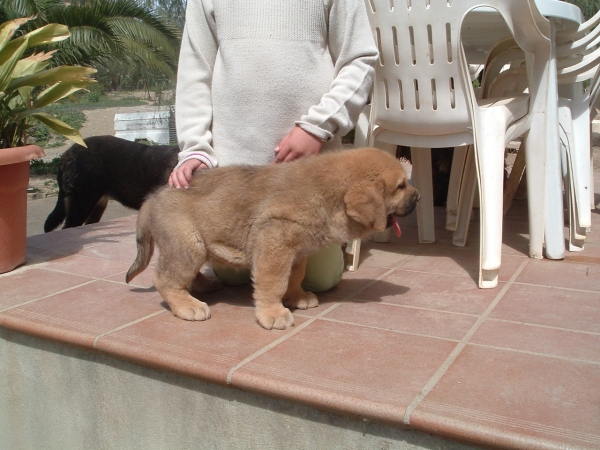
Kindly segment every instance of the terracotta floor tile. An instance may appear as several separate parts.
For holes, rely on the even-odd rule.
[[[322,409],[331,409],[342,412],[402,424],[405,409],[457,344],[437,339],[368,328],[345,324],[317,320],[296,334],[235,371],[232,377],[232,384],[237,387],[310,404]]]
[[[492,320],[486,320],[480,327],[471,339],[470,343],[537,353],[578,360],[600,363],[600,334],[594,334],[508,322],[503,322]]]
[[[412,414],[410,420],[411,427],[423,430],[428,430],[501,448],[600,448],[600,415],[597,410],[600,403],[600,365],[468,345],[462,352],[434,388]]]
[[[98,278],[104,278],[128,270],[129,266],[128,264],[115,261],[111,261],[103,259],[88,257],[78,254],[60,258],[53,260],[51,267],[53,270],[72,273],[74,274]]]
[[[404,270],[396,270],[360,293],[357,297],[370,301],[378,301],[400,305],[411,306],[436,310],[480,315],[498,294],[498,289],[481,289],[470,279],[444,275],[424,273]]]
[[[136,258],[137,252],[135,237],[132,236],[131,239],[126,242],[115,241],[103,242],[91,247],[83,249],[79,252],[82,255],[111,260],[114,261],[120,261],[132,264]]]
[[[268,331],[260,327],[255,320],[254,309],[251,303],[246,306],[240,306],[234,303],[219,302],[211,305],[211,318],[205,321],[185,321],[174,316],[169,312],[152,317],[123,329],[110,333],[98,339],[97,348],[130,360],[154,367],[208,380],[222,384],[226,384],[228,371],[244,359],[283,336],[294,331],[295,326],[285,331],[275,330]],[[307,319],[295,316],[296,327]]]
[[[70,274],[65,274],[47,270],[40,268],[23,268],[0,276],[0,310],[31,300],[55,293],[91,281],[87,278]]]
[[[376,328],[454,340],[461,340],[477,320],[477,316],[428,310],[416,308],[411,308],[387,304],[368,302],[364,303],[348,302],[342,302],[336,309],[324,315],[323,319],[357,324]]]
[[[142,273],[138,275],[131,281],[130,286],[141,286],[147,288],[153,288],[153,281],[154,269],[151,265],[142,272]],[[122,263],[118,263],[114,261],[108,261],[111,263],[118,264],[122,264],[127,267],[125,269],[114,275],[106,278],[108,280],[120,283],[125,283],[125,279],[126,273],[129,268],[130,264]],[[123,266],[118,266],[121,268]]]
[[[596,333],[600,333],[600,293],[593,293],[536,286],[513,284],[491,313],[490,318],[500,319],[567,329],[584,331]]]
[[[51,232],[28,237],[27,243],[28,247],[35,248],[54,248],[59,250],[68,249],[76,250],[85,248],[105,242],[118,242],[132,239],[135,243],[135,221],[128,218],[123,218],[79,227],[57,230]]]
[[[40,248],[32,247],[28,245],[26,249],[26,265],[31,266],[46,262],[51,261],[61,256],[56,256],[56,253],[44,248]]]
[[[65,241],[79,234],[75,228],[63,230],[58,230],[48,233],[40,234],[32,236],[27,236],[27,246],[35,248],[42,248],[54,245],[59,241]]]
[[[529,249],[528,226],[526,222],[510,221],[505,221],[504,225],[502,243],[502,255],[528,257],[529,253]],[[472,228],[468,236],[467,244],[463,250],[470,250],[474,252],[479,252],[480,238],[479,229]],[[452,244],[452,233],[449,240],[444,243]],[[456,247],[460,250],[462,248]]]
[[[528,264],[516,280],[517,282],[585,290],[600,291],[600,265],[595,264],[575,263],[564,261],[545,260],[530,260]]]
[[[419,254],[398,267],[402,269],[417,271],[435,274],[447,275],[470,278],[477,284],[479,267],[479,253],[478,249],[472,248],[462,248],[440,243],[434,245],[430,249]],[[525,258],[507,255],[503,255],[501,265],[499,277],[500,281],[507,281],[525,260]]]
[[[592,211],[592,226],[591,231],[587,233],[585,243],[586,249],[588,244],[600,244],[600,207],[596,211]]]
[[[124,282],[125,273],[136,256],[135,229],[136,215],[97,224],[28,237],[28,265],[0,278],[0,326],[48,339],[100,350],[129,361],[223,384],[230,380],[235,387],[347,414],[384,421],[403,427],[405,409],[431,380],[467,332],[524,262],[523,270],[442,377],[411,414],[411,427],[427,432],[498,448],[600,448],[600,298],[600,209],[592,212],[593,227],[583,252],[568,252],[564,261],[528,260],[527,201],[515,201],[504,220],[501,279],[498,289],[482,290],[476,286],[479,261],[479,221],[474,219],[466,248],[451,246],[452,232],[445,230],[446,209],[435,207],[436,244],[419,244],[415,213],[402,219],[402,238],[391,236],[390,243],[381,244],[365,239],[362,246],[362,262],[357,272],[346,272],[338,287],[319,295],[320,307],[293,311],[297,326],[285,331],[265,331],[255,321],[251,285],[227,286],[214,293],[194,294],[211,306],[212,318],[203,322],[187,322],[173,316],[151,282],[156,260],[128,286]],[[600,173],[595,175],[600,188]]]
[[[577,252],[571,252],[567,251],[565,254],[565,260],[575,262],[591,264],[600,264],[600,244],[591,243],[586,239],[583,251]]]
[[[94,339],[100,334],[164,309],[162,298],[156,291],[137,292],[122,285],[105,281],[95,281],[89,284],[11,309],[0,314],[0,325],[37,336],[81,346],[92,347]]]
[[[403,245],[391,243],[378,243],[371,241],[362,241],[361,246],[360,261],[359,268],[374,267],[392,268],[405,261],[417,254],[421,249],[413,245]]]
[[[339,297],[344,297],[355,294],[359,292],[378,278],[390,270],[391,269],[377,267],[359,266],[358,270],[352,272],[346,271],[343,273],[343,277],[339,284],[326,293]]]

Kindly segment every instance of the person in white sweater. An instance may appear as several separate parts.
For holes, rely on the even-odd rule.
[[[170,176],[169,185],[176,188],[187,188],[195,170],[230,165],[258,165],[285,162],[331,149],[341,148],[341,137],[352,129],[370,94],[378,52],[374,42],[366,13],[364,0],[188,0],[178,70],[176,96],[176,123],[180,150],[179,163]],[[341,278],[344,266],[341,248],[334,245],[310,258],[304,285],[306,289],[321,292],[334,286]],[[217,275],[224,283],[235,284],[250,279],[248,274],[234,276],[222,268],[214,268]]]

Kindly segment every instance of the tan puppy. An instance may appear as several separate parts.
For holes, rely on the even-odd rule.
[[[160,253],[154,277],[154,285],[177,317],[188,320],[204,320],[210,318],[209,306],[190,295],[189,290],[206,291],[209,283],[199,272],[205,262],[251,268],[257,321],[266,329],[284,329],[294,324],[293,316],[285,306],[303,309],[318,306],[318,298],[312,293],[303,291],[301,284],[304,277],[307,257],[330,243],[341,243],[386,229],[395,219],[394,215],[404,216],[413,211],[420,195],[407,181],[402,165],[393,157],[377,149],[360,149],[347,151],[331,152],[282,164],[265,166],[235,166],[197,171],[189,189],[164,188],[151,195],[141,208],[137,223],[137,238],[138,254],[126,277],[128,283],[148,266],[156,242]]]

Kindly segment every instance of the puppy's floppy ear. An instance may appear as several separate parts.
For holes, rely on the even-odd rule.
[[[382,193],[378,192],[376,188],[372,186],[361,186],[360,184],[354,186],[347,191],[344,197],[346,209],[346,213],[350,218],[364,226],[375,231],[381,231],[385,230],[387,223],[387,216]]]

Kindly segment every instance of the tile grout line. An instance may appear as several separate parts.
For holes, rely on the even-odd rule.
[[[232,385],[232,377],[235,371],[280,344],[301,331],[316,320],[321,316],[337,308],[341,303],[335,303],[319,314],[307,320],[307,321],[296,327],[291,332],[287,333],[274,341],[258,350],[245,358],[230,369],[227,374],[226,381],[228,385]]]
[[[305,322],[294,329],[294,330],[279,338],[248,356],[230,369],[227,374],[226,381],[228,385],[232,385],[232,379],[234,372],[253,360],[257,358],[286,340],[297,334],[305,328],[328,313],[340,306],[342,301],[353,298],[357,295],[385,277],[392,273],[396,269],[389,269],[384,273],[353,293],[341,298],[340,301],[333,304],[328,308],[315,316],[311,317]]]
[[[39,297],[21,303],[6,307],[3,310],[0,304],[0,313],[2,313],[10,310],[16,308],[41,300],[60,294],[79,288],[98,281],[98,279],[91,279],[83,283],[61,290]]]
[[[406,408],[404,416],[404,424],[410,427],[410,419],[413,412],[439,381],[460,354],[475,333],[487,317],[493,310],[504,296],[508,290],[514,283],[516,279],[521,273],[530,260],[523,261],[512,276],[505,284],[501,290],[471,328],[465,335],[423,388],[415,397],[411,403]]]
[[[404,304],[388,303],[390,302],[381,301],[376,303],[376,305],[383,305],[393,307],[412,309],[422,311],[434,312],[438,313],[456,315],[461,315],[471,317],[479,317],[479,314],[473,313],[454,311],[439,309],[429,308],[422,306],[415,306]]]
[[[108,278],[113,277],[122,274],[124,274],[128,271],[123,271],[112,274],[107,275],[104,277],[96,277],[89,275],[85,275],[54,268],[50,268],[42,267],[46,270],[51,272],[60,273],[68,275],[73,275],[84,278],[87,278],[93,281],[104,281],[110,283],[147,289],[155,286],[149,286],[138,284],[132,282],[128,283],[122,281],[112,280]]]
[[[600,361],[595,361],[577,358],[572,358],[554,354],[537,352],[519,349],[509,347],[490,345],[488,344],[472,343],[469,345],[485,348],[505,350],[517,353],[538,356],[542,356],[548,358],[552,358],[572,362],[588,364],[600,366]]]
[[[547,325],[508,319],[497,318],[489,318],[488,316],[488,320],[495,322],[506,323],[518,325],[529,326],[534,328],[538,328],[568,332],[593,336],[600,336],[600,332],[573,329],[569,328]]]
[[[594,290],[584,289],[572,288],[568,287],[556,286],[541,284],[522,282],[516,282],[513,284],[521,286],[540,287],[550,289],[564,290],[569,291],[580,292],[585,293],[600,294],[600,291]]]
[[[575,362],[591,364],[596,365],[600,365],[600,361],[595,361],[578,358],[572,358],[554,354],[537,352],[524,350],[511,347],[476,343],[470,343],[470,345],[487,348],[505,350],[518,353],[540,356]],[[431,335],[429,335],[420,333],[396,330],[361,324],[323,317],[320,317],[320,320],[343,324],[352,325],[360,327],[394,333],[436,339],[460,344],[461,340]],[[498,319],[488,319],[489,320],[495,321]],[[593,333],[589,333],[587,334],[598,335]],[[300,316],[304,318],[308,316]],[[573,330],[565,330],[569,332]]]
[[[93,342],[93,348],[97,350],[97,343],[99,339],[107,335],[112,333],[123,329],[141,322],[145,320],[166,312],[166,309],[160,310],[130,322],[122,325],[113,329],[106,331],[96,336]]]
[[[458,339],[454,339],[450,338],[424,334],[413,332],[400,330],[396,330],[388,328],[384,328],[375,326],[362,324],[325,317],[319,317],[320,320],[336,323],[347,325],[352,325],[358,327],[387,332],[392,333],[408,335],[428,338],[439,339],[439,340],[452,342],[457,344],[461,341]],[[303,317],[308,317],[306,316],[300,316]]]

